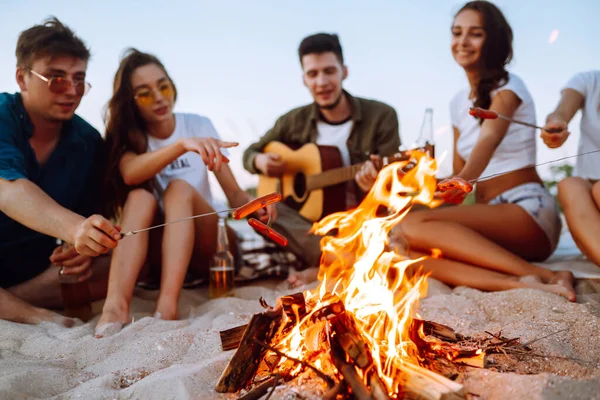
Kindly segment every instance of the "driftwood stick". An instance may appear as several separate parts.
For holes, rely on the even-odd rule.
[[[404,389],[408,392],[419,395],[419,399],[430,400],[455,400],[464,399],[463,392],[463,386],[440,375],[419,366],[407,362],[400,365],[400,370],[403,375],[404,381]]]
[[[372,395],[373,400],[389,400],[390,398],[387,391],[386,387],[378,375],[376,370],[372,369],[369,374],[369,384],[371,389]]]
[[[334,380],[330,377],[315,367],[308,363],[302,360],[289,356],[282,352],[267,344],[259,342],[258,340],[254,339],[254,341],[257,345],[261,346],[267,350],[271,351],[282,357],[284,357],[289,360],[302,365],[310,369],[316,373],[319,377],[326,381],[326,382],[331,389],[335,384]]]
[[[331,325],[337,341],[342,349],[357,366],[362,369],[365,369],[371,366],[373,362],[371,355],[359,331],[353,316],[346,311],[344,311],[331,319]]]
[[[233,356],[220,378],[215,389],[218,393],[236,392],[245,387],[250,383],[263,359],[266,352],[265,348],[256,344],[255,341],[270,343],[282,323],[283,317],[283,310],[281,308],[269,310],[254,315],[245,331],[239,347]]]
[[[338,371],[343,377],[346,383],[351,389],[354,396],[357,400],[373,400],[370,392],[363,382],[356,371],[355,366],[349,363],[345,359],[346,355],[340,344],[333,337],[330,341],[331,345],[331,358]]]
[[[272,385],[272,388],[265,400],[269,400],[272,396],[277,386],[278,381],[279,377],[278,373],[277,375],[276,373],[274,381]]]
[[[276,386],[276,381],[277,381],[276,377],[271,377],[257,386],[252,389],[242,396],[238,397],[238,400],[257,400],[259,399],[268,392],[269,388]]]

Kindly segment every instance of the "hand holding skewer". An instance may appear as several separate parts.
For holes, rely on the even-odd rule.
[[[570,134],[566,121],[551,121],[546,123],[544,129],[541,133],[540,137],[549,148],[557,148],[561,146],[566,141]],[[558,132],[556,133],[547,133],[549,132]]]
[[[447,203],[452,204],[461,204],[464,200],[467,195],[473,190],[473,186],[471,182],[463,179],[459,177],[455,177],[446,179],[439,182],[437,186],[438,191],[436,192],[437,196],[443,200]]]

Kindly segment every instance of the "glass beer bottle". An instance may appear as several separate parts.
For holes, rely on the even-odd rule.
[[[80,283],[78,275],[66,275],[62,274],[63,266],[59,270],[59,279],[65,315],[72,318],[78,318],[84,322],[89,321],[93,316],[91,301],[91,293],[88,279]],[[59,240],[57,240],[57,244],[62,246],[63,251],[65,251],[71,246],[67,243],[63,243]]]
[[[435,158],[435,146],[433,136],[434,135],[433,128],[433,108],[426,108],[425,113],[421,128],[419,137],[416,143],[416,148],[429,154],[430,157]]]
[[[215,298],[233,295],[234,283],[234,259],[229,249],[226,225],[224,217],[219,216],[218,224],[217,245],[216,252],[210,263],[209,270],[209,298]]]

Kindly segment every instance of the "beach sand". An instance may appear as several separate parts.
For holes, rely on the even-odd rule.
[[[66,328],[49,323],[33,326],[0,321],[0,399],[233,399],[235,395],[220,395],[214,392],[214,386],[234,351],[223,352],[220,347],[219,331],[246,323],[253,313],[262,311],[257,299],[262,296],[272,305],[279,295],[299,291],[288,289],[285,282],[268,281],[237,288],[236,297],[208,301],[206,289],[184,290],[180,304],[181,321],[162,321],[151,317],[157,292],[136,289],[132,306],[134,321],[115,336],[95,340],[93,332],[98,316],[88,323]],[[536,352],[552,357],[532,357],[514,366],[514,372],[498,372],[491,370],[470,369],[463,377],[466,391],[479,395],[478,399],[600,399],[600,312],[598,294],[588,294],[581,299],[585,304],[571,303],[556,295],[523,289],[494,293],[486,293],[462,287],[452,289],[439,282],[430,279],[428,296],[421,301],[420,313],[423,318],[451,326],[461,333],[469,335],[483,334],[488,331],[528,341],[565,329],[561,332],[532,344]],[[583,261],[579,261],[592,275],[600,273]],[[96,312],[101,310],[102,302],[93,305]],[[566,260],[562,266],[570,265],[574,260]],[[550,267],[561,268],[560,261]],[[578,360],[566,360],[555,356]]]

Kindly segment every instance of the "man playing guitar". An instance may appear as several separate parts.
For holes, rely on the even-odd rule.
[[[253,144],[244,152],[243,159],[244,166],[250,173],[258,173],[271,177],[280,177],[286,172],[286,161],[281,155],[264,149],[272,142],[280,142],[291,147],[299,147],[308,143],[313,143],[319,146],[332,146],[338,149],[344,167],[364,163],[353,179],[346,183],[344,195],[338,200],[346,204],[338,204],[340,210],[354,207],[374,183],[377,173],[372,162],[368,162],[371,158],[389,156],[398,152],[400,141],[397,114],[392,107],[384,103],[352,96],[341,87],[348,74],[348,70],[344,64],[342,49],[337,34],[318,33],[307,37],[301,43],[298,51],[303,73],[303,81],[314,99],[313,103],[290,111],[278,119],[273,127],[257,142]],[[278,216],[272,227],[288,238],[290,251],[294,253],[309,267],[319,266],[321,253],[319,245],[320,237],[307,234],[313,223],[282,202],[277,205]]]

